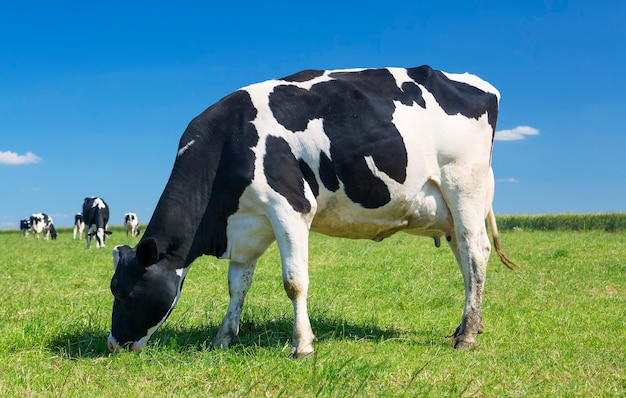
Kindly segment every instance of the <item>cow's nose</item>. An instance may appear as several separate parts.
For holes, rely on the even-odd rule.
[[[115,342],[109,339],[107,344],[108,348],[108,349],[111,353],[115,353],[120,351],[121,349],[121,347],[115,343]]]
[[[116,353],[122,350],[124,348],[118,344],[116,339],[114,338],[112,334],[110,334],[108,338],[107,344],[108,350],[112,353]]]
[[[127,349],[133,352],[138,352],[142,350],[144,345],[139,342],[135,342],[124,344],[123,346],[119,344],[115,338],[110,334],[107,343],[108,350],[112,353],[116,353],[121,351]]]

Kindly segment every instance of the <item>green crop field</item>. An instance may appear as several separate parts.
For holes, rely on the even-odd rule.
[[[330,238],[316,234],[311,236],[309,309],[313,328],[318,338],[315,356],[297,360],[289,358],[293,307],[283,291],[278,253],[274,244],[261,259],[243,313],[239,343],[229,349],[213,351],[207,348],[228,306],[227,262],[205,257],[198,259],[189,273],[178,307],[141,353],[108,354],[106,343],[110,322],[112,297],[108,288],[113,269],[110,249],[117,244],[136,244],[118,227],[107,239],[107,249],[85,249],[83,241],[73,241],[69,229],[62,229],[56,242],[22,237],[18,231],[0,231],[0,397],[156,397],[222,396],[307,397],[416,397],[479,396],[483,397],[626,396],[626,231],[606,232],[606,228],[550,231],[513,225],[501,235],[511,257],[523,265],[522,271],[512,272],[499,263],[495,253],[490,260],[484,302],[485,332],[479,336],[476,351],[454,351],[447,337],[460,322],[464,299],[462,277],[448,247],[435,248],[431,239],[398,234],[380,243]]]

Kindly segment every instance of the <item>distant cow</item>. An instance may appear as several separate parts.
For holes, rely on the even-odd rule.
[[[192,261],[203,254],[229,259],[228,282],[230,302],[211,347],[227,347],[237,338],[243,304],[252,282],[257,260],[275,240],[281,255],[283,286],[294,307],[292,353],[297,356],[312,354],[314,337],[307,311],[309,231],[347,238],[382,240],[399,231],[434,238],[437,246],[445,236],[464,278],[465,306],[460,324],[453,333],[455,348],[474,348],[477,335],[483,331],[482,304],[487,263],[492,248],[485,222],[487,218],[496,252],[509,268],[516,265],[502,253],[493,210],[494,182],[491,160],[500,93],[490,84],[471,74],[451,74],[425,67],[334,70],[306,70],[290,76],[245,87],[219,101],[192,120],[180,140],[172,172],[142,238],[135,248],[120,245],[113,250],[114,272],[110,286],[114,298],[108,347],[112,352],[124,347],[140,351],[157,328],[167,319],[179,299],[183,283]]]
[[[131,212],[127,213],[125,213],[125,217],[124,221],[127,237],[129,233],[130,233],[132,237],[135,237],[139,235],[140,231],[138,227],[138,219],[136,214]]]
[[[82,213],[77,213],[75,216],[75,222],[73,228],[73,239],[76,240],[78,235],[79,240],[82,240],[83,233],[84,231],[85,225]]]
[[[95,236],[97,248],[105,247],[105,235],[112,233],[108,231],[109,209],[108,205],[100,197],[88,197],[84,199],[83,208],[83,218],[87,231],[86,236],[87,248],[91,248],[91,239]]]
[[[31,227],[30,220],[28,219],[23,219],[21,220],[20,221],[20,230],[22,234],[22,235],[27,236]]]
[[[39,238],[39,234],[44,233],[44,239],[48,241],[49,237],[53,240],[57,238],[57,233],[53,223],[52,217],[51,217],[44,213],[36,213],[31,215],[29,222],[30,222],[31,231],[38,240]]]

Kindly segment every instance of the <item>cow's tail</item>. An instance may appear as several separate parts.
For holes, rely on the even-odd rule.
[[[510,259],[504,252],[503,246],[499,236],[495,215],[492,207],[487,216],[489,228],[491,231],[494,247],[502,263],[510,269],[514,270],[520,268],[519,264]]]

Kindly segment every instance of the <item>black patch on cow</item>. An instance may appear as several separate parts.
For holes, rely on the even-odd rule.
[[[291,85],[281,85],[274,88],[273,92],[270,96],[270,106],[273,115],[279,123],[292,132],[303,131],[307,128],[309,121],[321,117],[320,115],[324,113],[323,109],[325,100],[322,96],[311,91]]]
[[[308,81],[323,75],[325,71],[323,70],[304,70],[280,79],[280,80],[291,82],[303,82]]]
[[[495,94],[489,93],[467,83],[454,81],[449,79],[440,71],[434,70],[428,66],[421,66],[419,67],[407,69],[408,76],[425,87],[434,97],[443,110],[449,115],[453,115],[460,114],[469,118],[479,119],[486,112],[488,112],[488,119],[489,123],[495,131],[496,122],[498,110],[498,101]]]
[[[401,100],[404,105],[411,106],[413,102],[425,109],[426,107],[425,101],[422,94],[422,90],[416,84],[409,82],[404,82],[402,85],[402,91],[408,95],[402,98]]]
[[[315,197],[319,196],[319,185],[316,179],[313,171],[307,163],[301,158],[298,163],[299,163],[299,167],[302,173],[305,180],[310,187]]]
[[[227,238],[226,234],[227,218],[238,210],[239,199],[247,186],[249,186],[254,177],[254,168],[255,154],[251,149],[257,145],[259,136],[255,127],[251,122],[257,117],[257,111],[253,104],[248,92],[238,91],[216,105],[218,113],[214,128],[210,136],[218,134],[226,137],[215,175],[215,179],[211,192],[211,196],[203,218],[200,230],[204,230],[212,242],[208,249],[204,253],[220,256],[227,250]],[[194,245],[206,245],[206,237],[196,233]]]
[[[307,213],[311,211],[311,205],[304,195],[304,176],[300,167],[300,163],[293,154],[289,145],[283,138],[272,136],[268,136],[266,140],[266,153],[263,160],[266,179],[270,187],[280,194],[285,197],[294,210],[301,213]]]
[[[389,203],[390,194],[385,183],[372,173],[366,162],[366,157],[371,157],[377,169],[401,184],[406,180],[407,154],[403,139],[391,120],[395,109],[394,100],[406,104],[423,103],[421,92],[417,86],[402,91],[389,71],[385,69],[373,69],[356,72],[335,72],[330,75],[336,80],[315,84],[308,90],[289,85],[276,86],[270,97],[270,107],[277,121],[286,128],[293,132],[305,130],[312,119],[323,119],[324,130],[330,141],[330,158],[333,162],[328,162],[322,157],[320,161],[320,175],[324,186],[334,191],[338,186],[333,179],[337,178],[342,181],[349,198],[367,208],[377,208]]]
[[[320,151],[320,161],[319,170],[320,178],[325,187],[329,190],[333,192],[337,191],[339,188],[339,181],[337,176],[335,170],[332,160],[328,157],[324,151]]]

